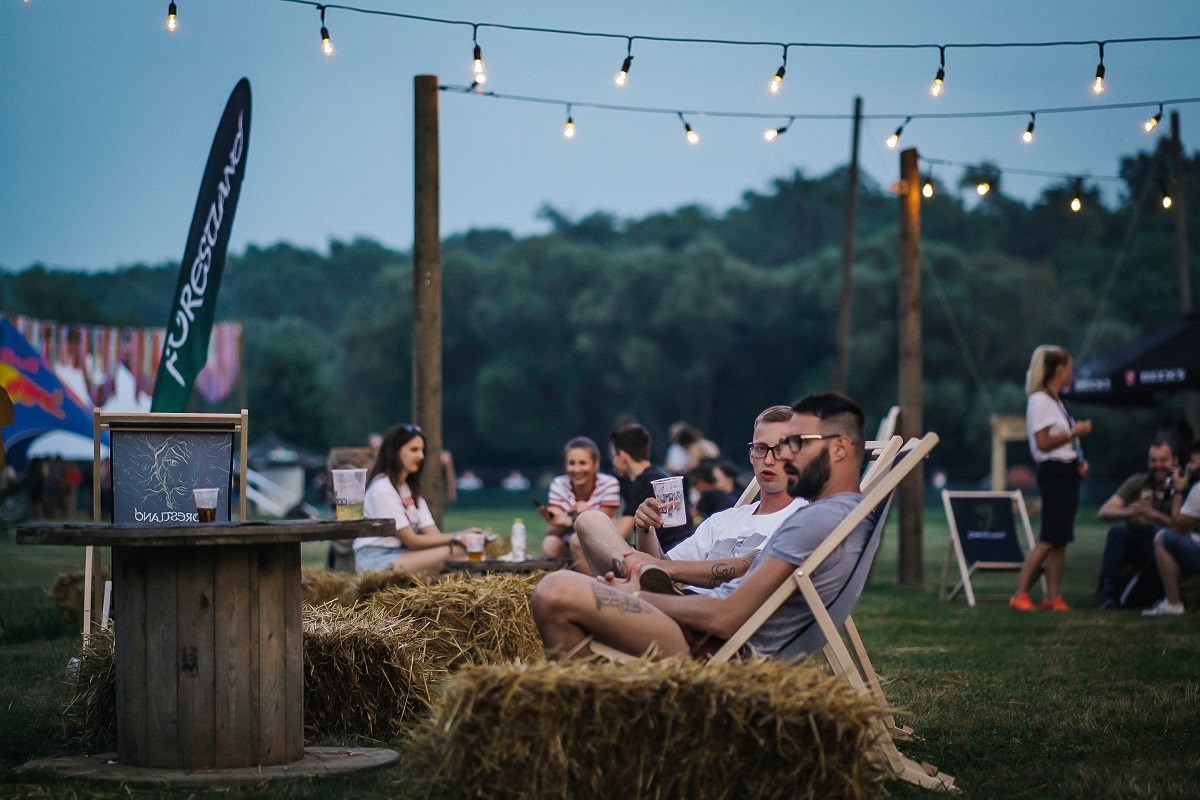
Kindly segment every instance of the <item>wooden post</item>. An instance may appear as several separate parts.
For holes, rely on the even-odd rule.
[[[848,392],[849,354],[852,320],[853,294],[853,264],[855,252],[856,222],[859,181],[859,139],[862,109],[862,97],[856,97],[854,103],[854,115],[852,129],[852,138],[845,211],[845,224],[841,273],[841,282],[836,329],[836,361],[832,385],[835,391],[844,393]]]
[[[441,526],[444,507],[443,472],[440,465],[442,445],[442,310],[439,215],[440,205],[439,159],[438,82],[435,75],[419,75],[414,77],[414,234],[413,257],[413,389],[412,408],[414,421],[422,428],[426,443],[426,466],[422,475],[422,489],[435,521]]]
[[[1178,274],[1181,312],[1184,316],[1192,311],[1192,295],[1187,228],[1186,183],[1184,173],[1185,165],[1183,148],[1181,138],[1180,119],[1177,111],[1172,111],[1170,116],[1171,128],[1171,141],[1172,181],[1171,192],[1175,221],[1176,243],[1176,258]]]
[[[898,431],[905,440],[923,435],[922,404],[922,342],[920,232],[921,190],[917,149],[910,148],[901,152],[900,257],[898,281],[898,394],[899,408]],[[923,465],[918,465],[898,488],[899,512],[899,556],[898,583],[902,586],[920,586],[923,582],[923,512],[924,478]]]

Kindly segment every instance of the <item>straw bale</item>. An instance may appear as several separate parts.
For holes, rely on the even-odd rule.
[[[110,629],[93,631],[78,655],[78,665],[69,675],[68,698],[63,717],[64,724],[68,737],[80,742],[95,745],[108,745],[115,742],[115,678],[114,633]]]
[[[514,660],[531,661],[544,659],[544,651],[530,608],[530,598],[541,574],[520,574],[497,573],[480,576],[452,574],[435,583],[407,588],[392,588],[374,595],[370,600],[370,605],[398,617],[426,624],[437,630],[438,636],[429,643],[430,655],[436,665],[450,671],[469,665],[501,663]]]
[[[81,626],[83,618],[84,584],[84,570],[80,569],[60,574],[50,590],[50,596],[55,608],[59,614],[76,626]],[[103,582],[111,579],[108,567],[102,567],[100,580]]]
[[[339,599],[354,579],[352,575],[323,568],[314,568],[304,567],[301,571],[302,599],[303,605],[314,606],[319,606]]]
[[[305,696],[306,727],[315,735],[331,736],[351,734],[376,739],[395,738],[428,713],[434,685],[447,676],[430,661],[427,643],[437,633],[423,623],[397,617],[371,605],[348,609],[331,605],[304,609]]]
[[[434,576],[427,574],[413,574],[401,568],[393,568],[384,570],[366,572],[356,575],[342,592],[339,599],[342,605],[349,607],[361,602],[368,602],[374,595],[392,588],[407,588],[424,586],[434,580]]]
[[[765,660],[710,665],[678,658],[655,662],[643,659],[632,664],[550,663],[497,665],[462,669],[444,685],[430,720],[419,727],[410,740],[408,757],[428,796],[439,798],[487,797],[502,800],[553,797],[725,800],[729,798],[871,798],[880,796],[888,766],[877,750],[880,709],[872,699],[841,680],[816,671]]]

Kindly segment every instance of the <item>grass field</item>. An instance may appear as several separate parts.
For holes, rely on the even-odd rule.
[[[900,717],[923,738],[901,746],[911,757],[934,763],[955,777],[968,798],[1195,798],[1200,794],[1200,614],[1145,620],[1132,612],[1091,611],[1091,598],[1105,531],[1092,512],[1082,512],[1078,541],[1068,550],[1065,596],[1078,610],[1069,614],[1017,614],[999,599],[983,599],[975,609],[937,602],[935,591],[948,536],[943,514],[930,510],[926,516],[926,590],[895,588],[896,531],[890,526],[875,574],[854,616]],[[78,549],[16,546],[9,531],[0,542],[0,732],[0,797],[63,797],[80,798],[158,795],[21,775],[12,769],[28,759],[62,752],[65,747],[60,719],[65,665],[78,643],[78,634],[55,617],[45,590],[59,572],[82,565]],[[349,778],[287,784],[270,788],[177,793],[177,797],[372,798],[413,797],[403,767]],[[514,516],[530,517],[524,507],[451,511],[447,528],[478,524],[506,533]],[[1014,578],[1008,574],[979,578],[976,589],[1008,595]],[[925,792],[895,782],[889,786],[894,798],[928,796]],[[323,564],[323,545],[305,545],[305,563]],[[531,524],[531,549],[535,549],[539,525]]]

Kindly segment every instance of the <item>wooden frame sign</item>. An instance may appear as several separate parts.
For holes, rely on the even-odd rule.
[[[1022,547],[1018,523],[1023,532],[1025,545],[1029,550],[1035,546],[1027,510],[1020,491],[956,491],[942,490],[942,498],[949,526],[950,536],[939,589],[940,600],[950,600],[961,590],[965,593],[969,606],[974,607],[976,600],[971,578],[978,571],[1020,571],[1026,552]],[[957,562],[960,580],[952,590],[946,591],[951,559]]]
[[[238,414],[142,413],[109,413],[98,410],[94,411],[93,521],[152,526],[199,522],[192,494],[193,488],[218,488],[216,521],[230,521],[233,517],[234,457],[237,450],[241,477],[246,475],[247,459],[248,412],[244,409]],[[91,546],[85,550],[85,633],[102,602],[98,557]],[[112,491],[111,518],[102,521],[101,494],[103,481],[100,452],[102,433],[109,433],[110,483]],[[247,494],[239,491],[238,517],[244,522],[247,517]]]

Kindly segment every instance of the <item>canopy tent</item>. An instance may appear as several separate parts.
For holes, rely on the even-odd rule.
[[[1180,320],[1147,333],[1137,339],[1075,365],[1073,383],[1063,395],[1069,400],[1124,406],[1154,406],[1164,395],[1190,389],[1200,389],[1200,314],[1193,313]]]
[[[49,431],[68,431],[91,439],[94,430],[91,414],[57,376],[47,363],[7,319],[0,318],[0,385],[6,389],[14,404],[15,421],[3,429],[5,450],[10,464],[17,470],[24,470],[30,446],[37,437]]]

